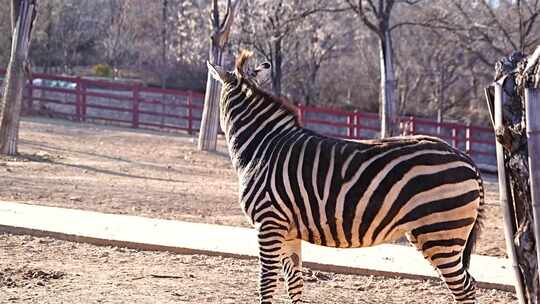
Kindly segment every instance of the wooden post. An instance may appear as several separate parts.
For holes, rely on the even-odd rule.
[[[529,173],[532,204],[533,208],[534,228],[536,240],[536,248],[537,258],[540,266],[540,90],[535,88],[525,88],[526,122],[526,129],[528,149]]]
[[[526,300],[523,281],[519,265],[517,261],[516,248],[514,244],[514,236],[516,232],[515,225],[515,218],[512,212],[513,208],[509,199],[508,184],[508,180],[507,180],[503,145],[497,140],[496,142],[497,164],[498,171],[499,191],[500,203],[503,215],[505,237],[507,250],[507,253],[512,264],[516,282],[515,281],[516,294],[520,304],[527,304]],[[498,83],[495,83],[495,113],[494,121],[496,130],[504,128],[503,121],[502,102],[503,104],[503,92],[502,85]]]

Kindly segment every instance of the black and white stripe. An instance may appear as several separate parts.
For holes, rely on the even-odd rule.
[[[280,270],[284,271],[290,297],[293,303],[299,303],[303,285],[301,270],[300,239],[323,246],[346,248],[364,247],[393,241],[405,235],[437,269],[453,294],[457,303],[475,303],[475,291],[474,280],[467,272],[470,255],[479,226],[479,218],[483,197],[482,181],[474,164],[467,156],[439,139],[425,136],[404,137],[381,140],[352,142],[326,137],[303,128],[298,124],[295,114],[279,99],[264,92],[242,74],[242,63],[234,73],[215,71],[223,83],[221,102],[221,120],[233,165],[238,172],[240,183],[240,202],[245,213],[258,231],[261,264],[260,303],[271,303]]]

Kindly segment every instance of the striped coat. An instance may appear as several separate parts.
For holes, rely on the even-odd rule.
[[[405,235],[437,269],[453,294],[456,303],[475,303],[474,279],[467,272],[471,251],[480,226],[480,212],[483,201],[483,187],[478,171],[469,157],[437,138],[425,136],[400,137],[383,140],[361,141],[345,141],[320,135],[301,126],[291,105],[261,90],[243,70],[249,54],[244,52],[240,55],[234,73],[209,65],[210,72],[223,83],[221,99],[221,124],[225,134],[232,162],[239,176],[241,206],[252,224],[258,230],[261,268],[260,303],[271,303],[280,270],[284,271],[289,295],[293,303],[299,303],[303,285],[301,269],[301,240],[328,247],[353,248],[370,246],[393,241]]]

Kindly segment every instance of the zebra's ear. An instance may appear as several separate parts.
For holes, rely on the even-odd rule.
[[[270,79],[270,74],[271,64],[267,62],[263,62],[256,67],[253,72],[254,76],[254,77],[259,84],[263,84],[264,83],[268,80]]]
[[[212,64],[208,60],[207,63],[208,70],[210,74],[215,79],[223,83],[225,82],[227,78],[227,74],[228,74],[226,70],[220,66]]]

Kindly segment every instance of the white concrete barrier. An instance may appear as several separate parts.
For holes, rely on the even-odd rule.
[[[194,253],[248,258],[257,256],[257,244],[254,230],[245,228],[146,218],[137,216],[106,214],[95,212],[8,202],[0,202],[0,232],[55,237],[71,241],[84,242],[100,245],[120,246],[145,250],[164,250],[182,253]],[[341,273],[395,276],[410,278],[434,278],[438,275],[421,254],[411,247],[396,245],[381,245],[373,247],[357,249],[334,249],[303,243],[303,264],[314,269]],[[501,258],[473,255],[471,262],[471,272],[481,287],[513,290],[513,278],[509,261]]]

